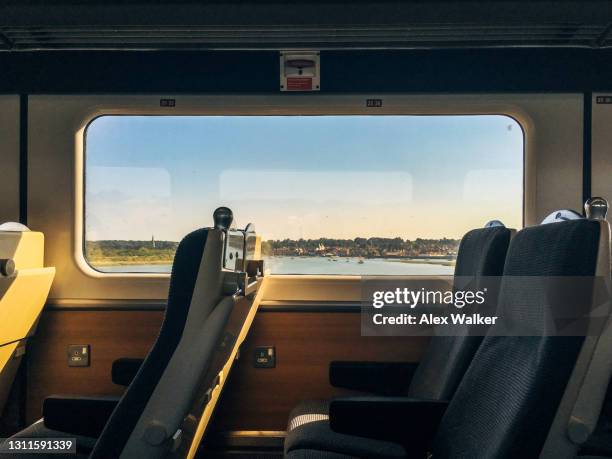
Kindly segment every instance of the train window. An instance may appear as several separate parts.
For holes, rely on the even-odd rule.
[[[233,208],[239,227],[252,221],[263,238],[262,251],[270,274],[411,275],[451,274],[459,240],[465,232],[495,218],[514,228],[522,226],[523,192],[523,132],[517,121],[504,115],[424,116],[402,115],[282,116],[99,116],[86,129],[84,255],[91,267],[102,272],[168,273],[178,241],[195,228],[209,225],[213,209],[222,204]]]

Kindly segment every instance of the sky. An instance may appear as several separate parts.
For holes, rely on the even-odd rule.
[[[129,240],[179,240],[193,229],[212,225],[212,212],[221,204],[232,208],[238,228],[252,222],[264,239],[399,237],[403,239],[459,237],[495,218],[514,228],[522,227],[523,165],[523,132],[514,119],[500,115],[462,116],[361,116],[104,116],[93,120],[86,132],[85,187],[86,240],[124,239]]]

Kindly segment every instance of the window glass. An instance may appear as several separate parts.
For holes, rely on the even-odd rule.
[[[85,177],[85,257],[92,267],[102,272],[169,272],[178,241],[191,230],[212,224],[212,211],[221,204],[232,208],[239,228],[252,221],[262,238],[262,249],[268,270],[273,274],[411,275],[452,274],[458,243],[464,233],[495,218],[514,228],[522,226],[523,186],[523,131],[516,121],[504,115],[463,116],[105,116],[95,119],[86,130]]]

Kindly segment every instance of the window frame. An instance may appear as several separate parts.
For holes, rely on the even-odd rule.
[[[76,262],[81,271],[90,277],[156,279],[170,277],[170,273],[156,272],[147,273],[137,272],[105,272],[95,268],[87,259],[85,249],[86,184],[85,180],[87,145],[87,130],[99,118],[109,116],[160,116],[184,117],[191,116],[397,116],[501,116],[509,118],[519,126],[522,136],[522,218],[521,225],[525,227],[527,202],[527,130],[531,123],[527,114],[510,110],[503,110],[474,112],[449,109],[436,111],[424,110],[421,106],[416,110],[402,105],[373,108],[366,106],[367,96],[357,96],[363,103],[362,107],[341,108],[334,105],[329,108],[314,105],[311,101],[307,106],[299,104],[299,108],[289,104],[253,106],[247,105],[199,108],[195,112],[191,109],[183,110],[175,106],[170,111],[166,108],[149,110],[101,109],[97,110],[83,121],[83,125],[77,134],[77,156],[79,160],[75,178],[77,183],[76,196],[77,200],[75,234]],[[269,273],[276,278],[340,278],[359,279],[363,275],[347,274],[279,274]],[[314,95],[311,100],[315,103],[326,96]],[[388,97],[378,97],[384,100]],[[304,99],[311,99],[307,95]]]

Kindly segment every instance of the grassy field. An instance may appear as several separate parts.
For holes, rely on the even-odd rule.
[[[91,264],[100,266],[117,265],[146,264],[171,264],[175,254],[178,243],[171,241],[156,241],[154,248],[152,241],[88,241],[85,245],[85,252],[86,258]]]

